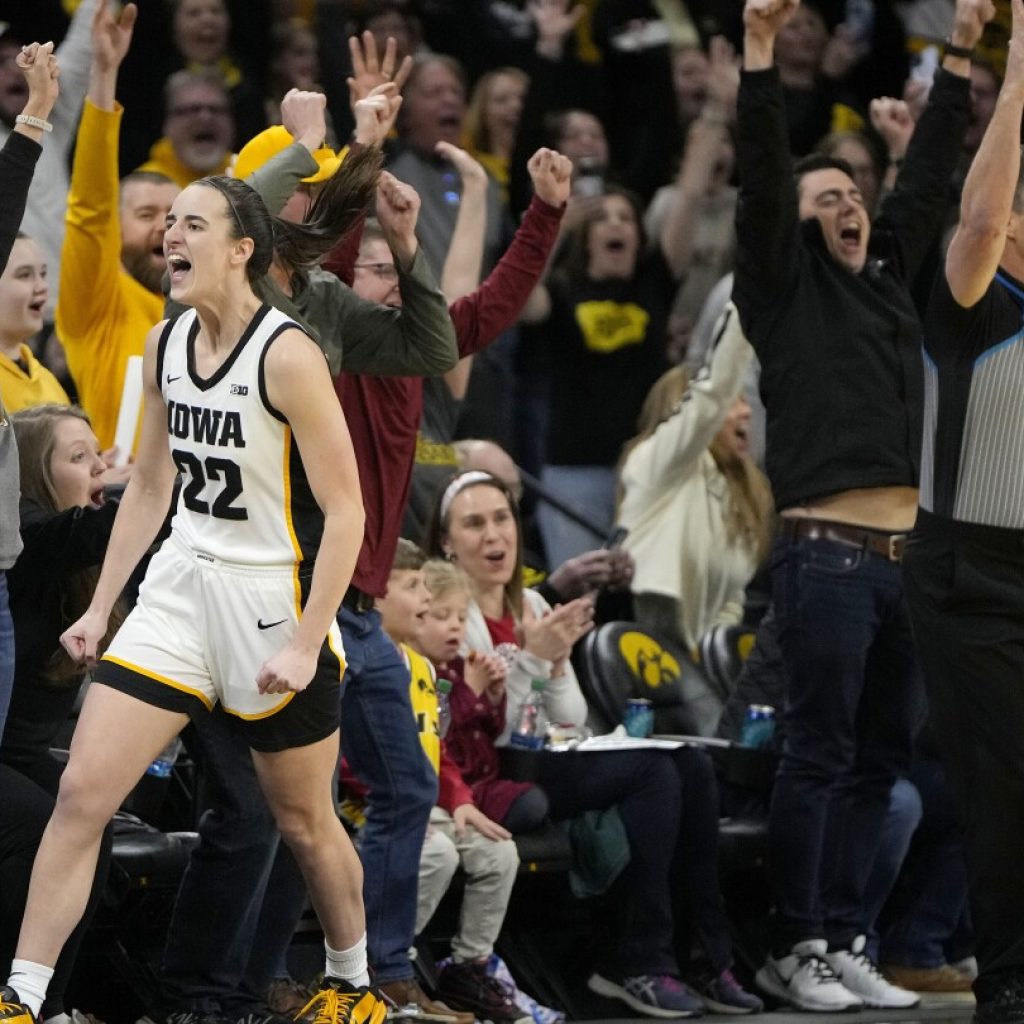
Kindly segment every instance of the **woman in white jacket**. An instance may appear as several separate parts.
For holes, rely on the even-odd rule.
[[[617,808],[629,842],[630,860],[623,874],[629,903],[609,967],[592,975],[588,983],[593,991],[620,1000],[638,1012],[659,1017],[692,1016],[706,1007],[736,1014],[759,1011],[761,1001],[743,990],[731,974],[732,954],[728,924],[721,909],[717,876],[717,798],[711,766],[702,751],[685,749],[674,755],[648,750],[549,755],[538,759],[537,787],[529,792],[531,807],[514,802],[502,824],[514,832],[538,826],[544,819],[563,820],[590,810]],[[463,655],[470,651],[503,653],[510,665],[507,681],[507,722],[514,722],[535,678],[546,679],[545,702],[549,718],[560,723],[583,724],[588,709],[569,660],[572,646],[591,627],[592,605],[585,597],[551,609],[540,595],[522,588],[522,531],[514,498],[505,484],[487,473],[471,471],[458,475],[445,490],[430,527],[429,554],[453,559],[469,577],[471,593]],[[681,983],[673,941],[673,895],[686,892],[711,968],[699,982],[700,997]],[[508,724],[498,743],[508,740]]]
[[[713,625],[738,623],[742,617],[744,590],[769,548],[773,504],[767,480],[747,453],[751,409],[740,390],[754,354],[740,328],[735,308],[729,303],[717,326],[715,342],[706,367],[692,380],[684,368],[671,369],[653,386],[640,416],[640,433],[626,447],[620,475],[621,501],[618,522],[629,531],[625,544],[637,563],[633,584],[637,620],[677,639],[694,652],[702,635]]]

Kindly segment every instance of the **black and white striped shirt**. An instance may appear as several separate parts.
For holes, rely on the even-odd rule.
[[[944,274],[938,274],[926,313],[924,353],[925,392],[920,504],[923,509],[945,518],[1012,529],[1024,529],[1024,284],[1000,270],[979,302],[966,310],[954,300]]]

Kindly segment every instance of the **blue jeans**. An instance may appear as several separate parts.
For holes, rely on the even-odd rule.
[[[13,686],[15,666],[14,633],[13,624],[9,608],[7,579],[5,571],[0,571],[0,740],[2,738]]]
[[[414,941],[419,863],[430,812],[437,800],[438,779],[420,744],[409,695],[410,674],[399,652],[380,627],[380,614],[376,611],[357,614],[343,607],[339,615],[348,665],[342,701],[342,751],[352,771],[368,790],[366,822],[361,834],[360,853],[363,866],[368,953],[377,983],[412,978],[413,972],[408,953]]]
[[[941,764],[933,753],[924,753],[916,758],[911,778],[920,792],[924,815],[914,839],[900,879],[885,911],[880,958],[884,963],[917,968],[935,968],[960,959],[971,952],[969,927],[962,928],[967,909],[968,884],[963,831],[957,816],[954,800]]]
[[[614,522],[617,473],[614,467],[545,465],[541,473],[541,480],[558,498],[587,516],[603,529],[606,537]],[[569,559],[600,546],[605,538],[572,521],[542,501],[537,508],[537,521],[544,544],[547,565],[552,571]]]
[[[867,951],[872,960],[879,962],[879,917],[896,884],[914,836],[922,817],[922,798],[914,784],[908,779],[900,778],[895,784],[890,794],[887,814],[875,863],[873,864],[864,895],[865,912],[864,916],[868,926]]]
[[[878,851],[892,786],[910,770],[913,741],[924,715],[923,687],[916,660],[899,565],[868,551],[832,541],[779,538],[772,554],[773,595],[787,682],[786,735],[771,804],[770,830],[776,909],[773,944],[777,953],[804,939],[825,937],[833,947],[848,947],[853,938],[867,931],[864,909],[865,888]]]

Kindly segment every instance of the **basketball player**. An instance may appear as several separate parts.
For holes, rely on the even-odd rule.
[[[325,985],[304,1010],[323,1022],[381,1024],[386,1010],[368,984],[360,862],[334,812],[330,788],[338,756],[340,685],[345,663],[335,615],[350,579],[363,535],[363,513],[353,449],[324,358],[317,345],[283,314],[261,302],[251,286],[267,272],[275,245],[294,266],[309,266],[340,237],[374,191],[380,158],[370,151],[350,158],[321,195],[306,226],[288,225],[271,217],[255,191],[235,179],[208,177],[184,189],[170,209],[164,243],[172,297],[193,309],[150,330],[144,353],[145,406],[138,458],[115,524],[108,552],[90,609],[61,637],[71,655],[95,666],[94,678],[79,720],[55,810],[38,852],[9,988],[0,989],[0,1022],[33,1024],[60,948],[83,912],[102,829],[147,767],[193,716],[206,714],[217,703],[239,719],[275,821],[301,867],[326,937]],[[95,661],[111,607],[162,522],[178,472],[183,478],[170,537],[152,559],[135,608],[99,662]]]

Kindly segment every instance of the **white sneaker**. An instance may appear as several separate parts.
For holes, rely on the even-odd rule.
[[[789,954],[778,959],[768,956],[765,965],[756,973],[757,986],[770,995],[801,1010],[825,1013],[857,1010],[863,1006],[863,1001],[841,983],[824,957],[827,947],[827,941],[815,939],[796,943]]]
[[[837,977],[847,989],[859,996],[866,1006],[885,1009],[908,1009],[917,1006],[920,1001],[919,995],[893,984],[885,978],[864,951],[866,938],[862,935],[855,938],[850,950],[839,950],[825,954],[826,959]]]

